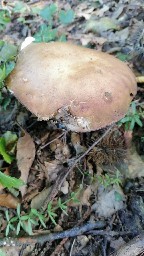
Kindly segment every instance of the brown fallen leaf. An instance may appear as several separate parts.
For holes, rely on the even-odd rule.
[[[133,179],[137,177],[144,177],[144,159],[138,154],[134,145],[133,145],[128,149],[127,156],[127,157],[125,161],[126,165],[126,169],[125,167],[124,172],[126,176],[127,177]]]
[[[37,209],[37,210],[41,209],[41,208],[43,205],[46,199],[50,193],[51,189],[51,187],[50,187],[48,188],[47,188],[43,190],[32,199],[31,204],[31,208]]]
[[[45,173],[46,177],[49,182],[56,180],[58,172],[61,170],[62,166],[63,165],[59,162],[61,161],[59,161],[55,159],[56,160],[54,160],[47,162],[46,161],[44,162],[45,168]]]
[[[16,154],[18,168],[21,172],[21,176],[20,178],[26,183],[28,178],[29,172],[30,169],[35,157],[35,145],[31,137],[28,133],[25,133],[25,135],[23,137],[19,138],[17,145],[17,156]],[[20,189],[22,195],[23,197],[26,191],[26,186],[22,186]]]
[[[14,197],[10,194],[0,194],[0,206],[3,206],[4,207],[16,209],[18,204],[19,203],[20,203],[19,199]]]

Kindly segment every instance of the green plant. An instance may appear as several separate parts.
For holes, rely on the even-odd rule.
[[[0,10],[0,31],[3,31],[8,23],[11,21],[10,15],[8,11],[6,10]]]
[[[8,163],[8,164],[12,164],[11,163],[14,159],[14,155],[17,139],[18,139],[16,134],[13,133],[9,131],[5,132],[7,133],[4,133],[2,137],[0,137],[0,155],[3,157],[4,161]]]
[[[0,136],[0,154],[3,159],[6,163],[11,164],[14,159],[15,159],[14,155],[15,153],[15,149],[17,141],[17,135],[9,131],[5,132],[1,138]],[[24,182],[21,180],[7,175],[0,171],[0,184],[4,185],[2,186],[9,189],[12,188],[18,188],[23,185],[24,185]]]
[[[7,223],[5,233],[7,237],[11,231],[16,233],[16,235],[19,235],[20,231],[23,230],[30,235],[34,234],[33,233],[33,227],[37,226],[39,222],[40,222],[43,227],[46,228],[45,221],[46,223],[47,219],[48,216],[49,217],[53,224],[56,225],[57,225],[55,219],[58,215],[57,216],[56,210],[61,209],[66,215],[67,213],[67,203],[70,201],[79,202],[77,198],[77,194],[79,191],[77,192],[72,192],[70,198],[67,200],[63,202],[62,202],[61,198],[59,198],[56,206],[53,206],[53,202],[49,202],[48,207],[47,205],[47,217],[44,214],[40,212],[35,209],[31,209],[29,213],[25,214],[22,211],[21,213],[21,208],[20,204],[18,204],[15,216],[14,216],[11,218],[9,214],[9,210],[6,210],[5,214]]]
[[[57,41],[55,40],[62,41],[66,41],[66,38],[64,34],[59,34],[58,30],[54,24],[55,24],[55,20],[59,21],[62,25],[67,25],[74,21],[74,11],[70,9],[70,10],[67,11],[59,10],[57,5],[53,3],[45,7],[39,12],[39,16],[43,19],[45,23],[42,24],[39,28],[38,33],[37,31],[34,35],[36,42],[44,42]]]
[[[13,45],[3,41],[0,41],[0,88],[2,88],[4,84],[3,82],[4,80],[14,68],[15,64],[15,58],[17,54],[17,47]]]
[[[52,202],[49,203],[47,209],[48,214],[50,218],[53,223],[53,224],[57,225],[56,224],[55,218],[57,217],[57,214],[54,212],[58,209],[61,209],[63,213],[67,215],[67,204],[71,201],[73,201],[75,203],[79,203],[79,199],[78,201],[77,196],[79,194],[80,190],[76,191],[78,192],[72,192],[70,196],[70,198],[63,202],[62,201],[60,197],[58,200],[57,205],[53,207],[52,204]]]
[[[7,106],[9,105],[11,100],[10,97],[5,97],[5,96],[2,91],[2,89],[4,86],[4,81],[5,79],[10,73],[14,68],[15,66],[15,58],[17,54],[17,47],[13,45],[3,41],[0,41],[0,104],[3,109],[6,110]]]
[[[6,256],[5,251],[2,250],[4,249],[0,249],[0,256]]]
[[[129,110],[125,117],[121,119],[118,123],[120,125],[124,124],[125,126],[125,130],[133,130],[136,124],[140,126],[141,128],[143,124],[142,123],[141,118],[143,118],[144,116],[143,112],[139,106],[139,109],[136,108],[136,103],[134,102],[132,102]]]
[[[100,176],[101,175],[97,176],[98,182],[106,188],[109,186],[114,185],[118,186],[122,185],[122,182],[120,173],[117,169],[116,172],[114,176],[109,176],[111,175],[107,174]]]
[[[24,185],[25,183],[20,179],[15,178],[7,175],[0,171],[0,184],[2,184],[4,188],[9,188],[7,189],[14,188],[18,188]]]
[[[45,219],[44,215],[40,213],[35,209],[31,209],[30,213],[23,215],[22,215],[21,211],[20,204],[18,204],[16,213],[17,215],[11,218],[10,218],[8,210],[6,210],[6,216],[7,224],[6,231],[5,233],[7,237],[12,229],[12,231],[16,231],[16,235],[18,235],[19,234],[21,229],[23,230],[30,235],[34,234],[33,233],[32,230],[33,226],[34,226],[38,225],[38,221],[40,221],[40,222],[45,229],[46,227],[45,222],[44,224]]]
[[[73,10],[69,9],[70,10],[66,11],[61,10],[59,13],[59,19],[61,23],[61,24],[66,25],[67,25],[73,22],[74,21],[74,17],[75,15]]]
[[[47,209],[47,212],[49,217],[54,225],[57,225],[56,221],[55,220],[56,216],[57,218],[57,213],[56,215],[55,211],[57,208],[52,206],[52,202],[49,202]]]

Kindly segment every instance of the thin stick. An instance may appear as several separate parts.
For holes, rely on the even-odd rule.
[[[83,154],[76,159],[75,160],[73,164],[69,167],[69,169],[64,172],[64,170],[62,170],[62,171],[59,175],[55,183],[51,189],[51,191],[47,198],[45,200],[43,207],[42,207],[44,211],[46,210],[47,206],[48,203],[54,199],[67,177],[79,161],[87,155],[101,140],[108,134],[115,124],[115,123],[111,125],[98,140],[95,141]]]
[[[19,246],[25,244],[27,245],[32,244],[38,243],[43,244],[44,242],[48,242],[55,241],[55,240],[67,238],[74,237],[81,235],[84,233],[94,229],[99,229],[104,227],[105,226],[105,222],[103,221],[98,221],[96,222],[89,222],[81,226],[78,226],[65,231],[54,233],[47,233],[30,236],[26,237],[22,237],[12,238],[13,237],[5,238],[0,238],[0,246],[10,246],[14,245]]]
[[[92,144],[81,156],[76,159],[74,163],[69,169],[59,185],[59,189],[60,188],[67,177],[79,161],[83,158],[97,145],[110,131],[114,126],[116,124],[112,124],[104,133],[101,137]]]
[[[66,132],[65,130],[64,132],[55,138],[44,145],[39,148],[42,149],[43,149],[53,142],[62,137]]]

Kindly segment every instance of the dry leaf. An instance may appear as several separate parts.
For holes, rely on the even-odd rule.
[[[18,246],[16,246],[12,238],[11,241],[11,246],[7,246],[5,245],[0,251],[0,255],[5,256],[15,256],[13,255],[18,256],[20,255],[20,250]]]
[[[67,144],[65,144],[59,139],[55,140],[57,141],[53,141],[50,145],[51,152],[52,150],[55,154],[55,159],[59,160],[60,162],[64,162],[68,159],[70,158],[70,150]]]
[[[68,194],[69,183],[65,180],[63,183],[62,187],[61,187],[60,191],[64,193],[62,194]]]
[[[41,209],[41,208],[43,205],[46,199],[50,193],[51,191],[51,187],[50,187],[48,188],[47,188],[43,190],[36,196],[32,199],[31,204],[31,208],[37,209]]]
[[[29,171],[34,160],[35,156],[35,145],[31,137],[28,133],[25,133],[25,135],[23,137],[19,138],[17,145],[17,153],[16,157],[17,159],[17,163],[18,167],[21,172],[21,176],[20,178],[26,183],[27,183],[28,175],[29,175]],[[22,186],[20,189],[23,197],[26,191],[26,186]]]
[[[127,167],[124,171],[126,176],[131,179],[132,178],[140,177],[144,177],[144,160],[142,158],[137,152],[134,146],[132,146],[132,147],[128,149],[127,157],[125,161],[127,165]]]
[[[4,207],[16,209],[18,204],[19,203],[20,203],[19,199],[14,197],[10,194],[0,194],[0,206],[3,206]]]
[[[92,205],[92,210],[95,210],[99,217],[104,217],[106,218],[111,216],[117,211],[124,208],[125,206],[123,201],[125,200],[125,196],[124,196],[123,192],[120,187],[114,187],[109,191],[106,189],[100,189],[98,195],[98,199],[96,203]],[[116,200],[116,193],[118,193],[121,197],[122,200]]]
[[[60,163],[58,160],[54,160],[49,162],[44,162],[45,168],[46,169],[45,172],[47,178],[49,182],[56,180],[58,172],[59,172],[63,165],[61,164]]]
[[[78,133],[74,133],[74,131],[71,135],[71,141],[73,145],[74,149],[75,148],[77,156],[78,155],[82,153],[85,152],[86,148],[86,147],[80,145],[81,141],[80,143],[80,135]]]
[[[92,20],[90,20],[86,23],[85,32],[91,32],[101,34],[103,32],[110,30],[118,30],[119,27],[118,26],[115,20],[110,19],[112,18],[107,17],[103,17],[98,20],[90,19]]]

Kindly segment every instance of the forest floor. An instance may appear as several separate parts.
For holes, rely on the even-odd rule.
[[[37,255],[42,256],[105,256],[113,255],[126,256],[144,256],[144,131],[143,127],[144,121],[144,108],[143,83],[139,83],[138,92],[132,104],[125,120],[114,125],[104,138],[100,137],[107,132],[107,128],[97,131],[86,133],[77,133],[64,130],[61,125],[52,120],[48,121],[38,121],[36,116],[31,113],[15,99],[13,95],[3,86],[0,94],[0,163],[1,173],[18,178],[24,181],[26,185],[22,186],[0,185],[0,245],[4,245],[0,250],[0,256],[12,255],[19,256]],[[66,41],[96,50],[109,53],[127,63],[137,77],[144,75],[144,0],[74,0],[46,1],[35,0],[23,1],[13,1],[1,1],[0,10],[0,55],[5,54],[4,49],[7,42],[12,52],[11,44],[17,47],[13,50],[19,51],[21,43],[28,37],[34,36],[37,42]],[[13,60],[7,58],[6,69],[11,68]],[[7,143],[5,155],[2,146],[3,139]],[[88,150],[99,138],[100,140],[90,151]],[[4,62],[0,56],[1,70]],[[131,240],[139,235],[138,240]]]

